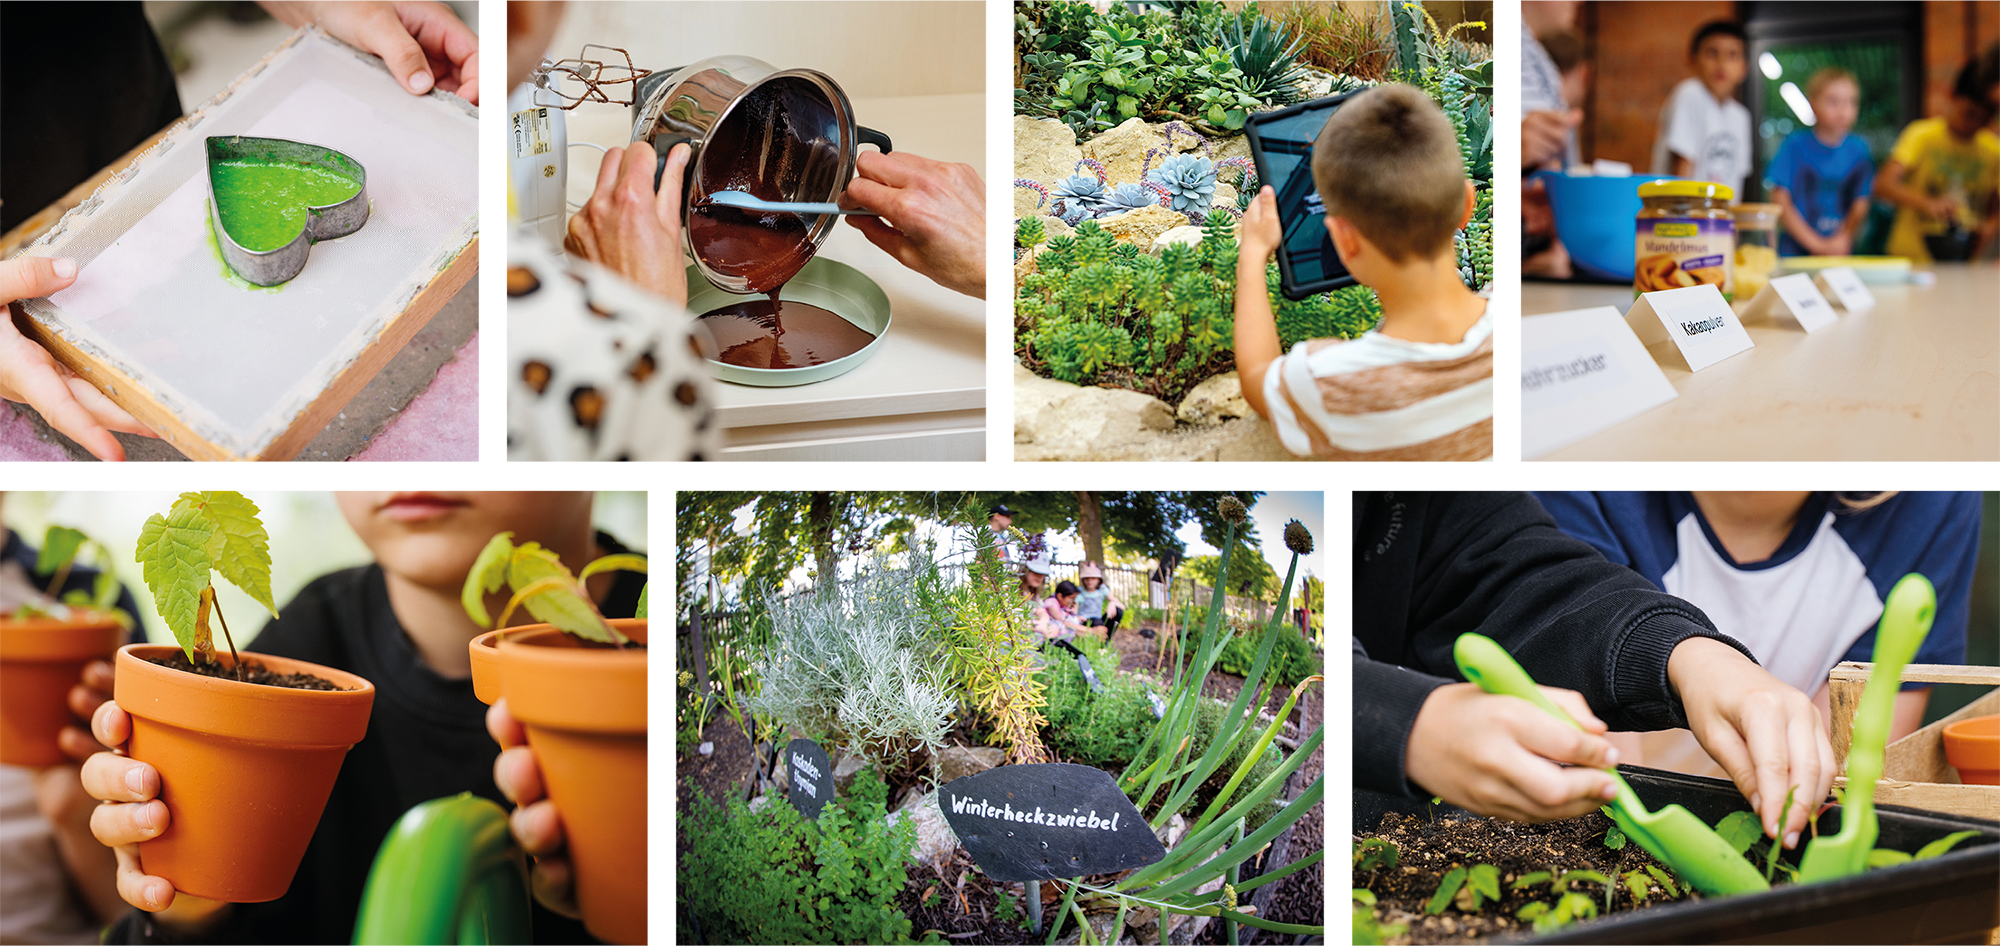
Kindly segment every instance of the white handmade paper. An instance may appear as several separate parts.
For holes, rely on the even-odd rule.
[[[1704,284],[1685,288],[1643,293],[1626,315],[1626,321],[1641,342],[1648,345],[1671,339],[1691,370],[1698,371],[1755,346],[1717,286]]]
[[[1614,307],[1601,307],[1522,318],[1522,407],[1523,457],[1532,459],[1579,440],[1676,398],[1676,391]]]
[[[377,61],[309,29],[144,158],[28,252],[77,258],[81,267],[77,282],[36,316],[132,376],[206,439],[237,455],[256,456],[353,361],[477,232],[477,122],[462,103],[404,93]],[[224,134],[288,138],[341,150],[366,168],[371,215],[364,228],[344,239],[314,245],[302,274],[272,292],[231,283],[210,240],[204,139]]]
[[[1837,317],[1831,305],[1820,292],[1808,274],[1798,273],[1773,279],[1750,300],[1740,317],[1746,322],[1779,315],[1788,315],[1809,333],[1833,324]]]

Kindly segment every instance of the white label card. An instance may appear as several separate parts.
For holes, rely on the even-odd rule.
[[[1621,422],[1677,397],[1677,392],[1613,306],[1524,317],[1522,318],[1522,407],[1523,457],[1535,458]]]
[[[1772,279],[1747,305],[1742,315],[1745,321],[1765,317],[1781,311],[1787,312],[1809,333],[1834,324],[1836,317],[1832,304],[1827,301],[1808,274],[1798,273]]]
[[[1737,317],[1716,286],[1705,284],[1642,294],[1625,316],[1640,341],[1650,345],[1671,338],[1692,371],[1697,371],[1755,347]]]
[[[1850,312],[1856,312],[1871,308],[1877,303],[1872,293],[1863,283],[1851,266],[1827,268],[1819,274],[1839,303]]]

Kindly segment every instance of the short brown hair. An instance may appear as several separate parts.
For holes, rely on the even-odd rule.
[[[1398,264],[1413,256],[1432,258],[1449,251],[1465,210],[1465,172],[1455,129],[1440,108],[1421,91],[1406,84],[1387,84],[1368,90],[1347,101],[1327,122],[1314,143],[1312,165],[1315,185],[1329,215],[1347,218],[1361,234]]]
[[[1858,96],[1860,84],[1855,74],[1841,67],[1829,66],[1815,71],[1809,78],[1806,84],[1807,99],[1817,98],[1826,87],[1835,81],[1845,81],[1854,85]]]

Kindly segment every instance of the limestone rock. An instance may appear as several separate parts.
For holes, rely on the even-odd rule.
[[[1162,206],[1155,204],[1100,219],[1097,224],[1119,241],[1133,244],[1143,248],[1150,248],[1156,238],[1167,231],[1188,224],[1186,217]]]
[[[1142,180],[1148,150],[1165,147],[1166,139],[1161,125],[1147,123],[1136,116],[1094,138],[1082,145],[1083,156],[1094,159],[1104,166],[1109,184],[1134,183]],[[1174,152],[1198,150],[1199,145],[1186,135],[1176,134],[1174,140]],[[1162,156],[1155,156],[1154,165],[1158,166]]]
[[[1043,199],[1040,193],[1030,188],[1018,186],[1013,189],[1013,218],[1018,219],[1041,214],[1050,207],[1051,202]]]
[[[1233,185],[1225,183],[1217,182],[1211,198],[1211,208],[1219,208],[1234,207],[1239,197],[1239,193]]]
[[[1055,407],[1080,389],[1077,385],[1041,377],[1033,373],[1016,361],[1014,367],[1015,443],[1033,443],[1039,432],[1046,431],[1051,425]]]
[[[1034,420],[1034,442],[1041,444],[1063,444],[1083,454],[1151,438],[1153,431],[1174,429],[1174,411],[1158,398],[1132,390],[1116,388],[1078,388],[1074,394],[1048,405]]]
[[[1200,426],[1219,424],[1225,419],[1248,417],[1254,413],[1242,395],[1238,372],[1233,371],[1204,380],[1186,395],[1176,411],[1177,418],[1182,422]]]
[[[938,759],[940,784],[948,783],[956,779],[986,771],[1000,764],[1005,752],[998,747],[984,747],[972,748],[956,746],[950,746],[939,752]]]
[[[1052,215],[1042,214],[1041,218],[1044,228],[1046,238],[1051,240],[1057,237],[1068,235],[1074,232],[1074,228],[1060,218]]]
[[[752,799],[748,806],[748,810],[753,813],[757,812],[771,804],[783,802],[782,796],[774,794],[762,794]]]
[[[903,820],[909,820],[915,828],[916,837],[911,854],[926,864],[941,864],[960,844],[942,814],[935,791],[911,796],[902,807],[888,816],[886,822],[892,826]]]
[[[1014,284],[1017,288],[1027,276],[1037,271],[1035,259],[1047,246],[1043,245],[1029,248],[1014,264]]]
[[[1315,459],[1309,455],[1300,456],[1290,453],[1278,439],[1267,421],[1257,416],[1247,416],[1242,419],[1224,422],[1219,429],[1219,438],[1214,442],[1215,451],[1212,458],[1219,461],[1294,461]]]
[[[1071,128],[1059,120],[1014,116],[1014,178],[1034,180],[1051,185],[1072,174],[1078,161],[1083,157]]]
[[[865,765],[865,761],[859,754],[851,754],[841,758],[834,768],[833,777],[836,792],[840,796],[847,796],[856,778]]]
[[[1218,163],[1235,158],[1250,158],[1250,150],[1246,135],[1236,135],[1228,138],[1215,140],[1212,144],[1214,161]]]
[[[1193,225],[1182,225],[1166,231],[1154,239],[1149,251],[1153,255],[1158,256],[1167,245],[1177,243],[1192,246],[1199,244],[1202,240],[1203,232],[1201,228]]]

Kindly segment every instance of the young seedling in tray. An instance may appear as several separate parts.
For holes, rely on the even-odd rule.
[[[580,574],[573,575],[556,554],[531,541],[515,546],[512,532],[499,532],[482,550],[468,574],[462,593],[462,606],[480,628],[505,627],[517,607],[524,607],[536,618],[582,640],[618,647],[644,648],[611,626],[597,609],[583,583],[596,574],[616,570],[647,573],[647,559],[641,555],[625,553],[603,556],[587,564]],[[496,622],[488,613],[484,596],[498,592],[504,585],[514,592]],[[635,616],[647,617],[647,591],[642,590]]]

